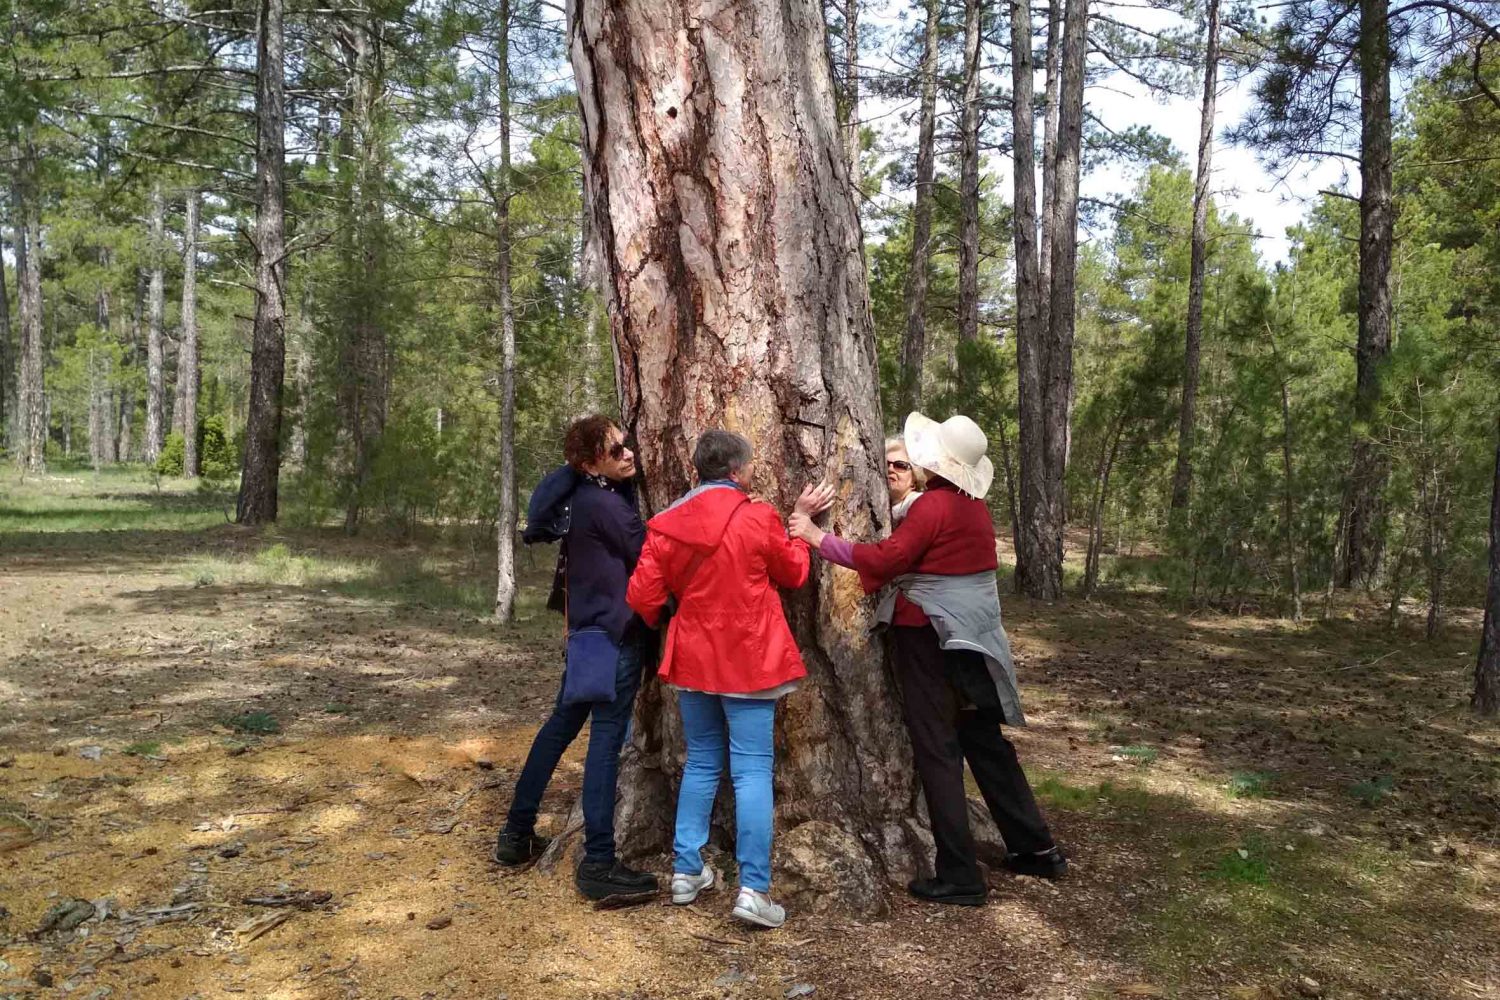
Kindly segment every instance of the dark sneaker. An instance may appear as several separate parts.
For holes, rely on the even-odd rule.
[[[519,834],[502,830],[497,837],[496,844],[492,852],[492,860],[503,866],[514,867],[529,864],[537,860],[548,847],[550,839],[533,834]]]
[[[1004,867],[1014,874],[1051,879],[1061,878],[1067,871],[1069,864],[1059,848],[1055,846],[1045,851],[1020,854],[1008,854],[1004,861]]]
[[[579,891],[587,898],[597,901],[614,896],[631,896],[659,891],[659,884],[656,875],[635,870],[617,861],[612,863],[585,861],[579,864],[575,880]]]
[[[985,904],[988,889],[983,883],[971,886],[958,886],[936,878],[918,878],[908,883],[908,890],[914,897],[932,902],[953,905],[978,906]]]

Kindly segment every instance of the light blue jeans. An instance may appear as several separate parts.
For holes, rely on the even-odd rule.
[[[727,757],[735,794],[736,846],[740,885],[767,893],[771,878],[770,860],[773,822],[774,699],[748,699],[686,691],[677,692],[686,741],[687,753],[676,815],[674,873],[698,874],[703,870],[702,848],[707,844],[714,801]]]

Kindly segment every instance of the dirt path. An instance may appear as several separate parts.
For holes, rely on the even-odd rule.
[[[895,891],[889,916],[864,923],[794,914],[782,932],[754,935],[729,921],[723,892],[692,906],[596,912],[579,901],[566,870],[500,876],[485,859],[500,810],[556,685],[554,621],[536,608],[540,590],[528,588],[519,626],[500,630],[474,609],[422,601],[464,574],[464,554],[304,533],[261,538],[225,526],[98,533],[7,531],[0,540],[0,941],[0,995],[91,997],[511,997],[791,997],[945,997],[1275,996],[1500,997],[1500,903],[1496,900],[1500,767],[1497,734],[1461,712],[1466,635],[1433,646],[1377,631],[1362,617],[1297,628],[1263,619],[1187,616],[1142,596],[1059,606],[1007,605],[1034,725],[1015,737],[1076,870],[1058,886],[994,875],[992,904],[978,911],[922,908]],[[560,769],[542,824],[557,829],[578,790],[582,758],[575,750]],[[49,910],[72,898],[95,902],[96,913],[75,929],[32,935]],[[248,904],[244,900],[303,894],[307,909]],[[422,562],[432,581],[390,572]]]

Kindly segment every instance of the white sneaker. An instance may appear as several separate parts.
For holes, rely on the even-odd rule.
[[[705,864],[701,872],[697,875],[674,873],[671,880],[671,899],[673,904],[684,905],[693,903],[702,891],[712,889],[715,885],[716,877],[712,868]]]
[[[785,920],[785,909],[773,901],[767,893],[741,886],[731,915],[745,922],[767,928],[780,928]]]

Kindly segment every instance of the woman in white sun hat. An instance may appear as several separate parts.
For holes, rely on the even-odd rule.
[[[935,902],[981,906],[988,892],[976,860],[964,785],[965,760],[1007,845],[1006,867],[1015,873],[1059,878],[1068,866],[1040,812],[1011,742],[1001,733],[1001,724],[1024,725],[1009,645],[1002,626],[995,573],[998,566],[993,522],[983,499],[994,477],[985,435],[969,417],[956,415],[940,423],[913,412],[905,423],[904,441],[912,464],[928,473],[926,487],[887,540],[858,545],[821,531],[806,515],[793,515],[788,528],[830,561],[857,570],[867,594],[894,583],[877,616],[890,629],[904,710],[936,844],[936,878],[918,878],[908,885],[912,895]]]

